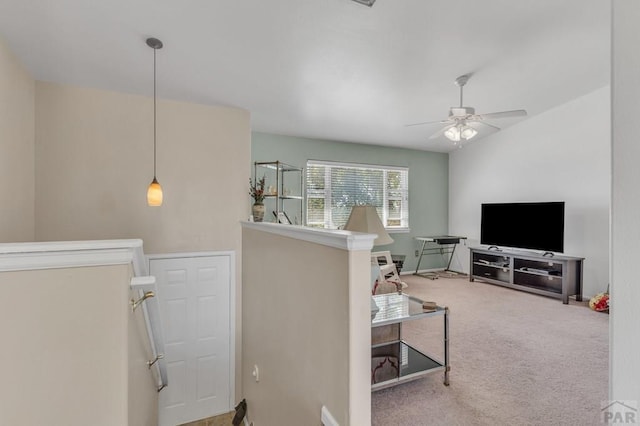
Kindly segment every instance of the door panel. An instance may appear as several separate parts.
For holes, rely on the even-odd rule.
[[[169,384],[160,394],[160,426],[173,426],[227,412],[232,410],[230,354],[230,256],[208,256],[202,257],[151,258],[150,263],[150,274],[156,277],[164,333],[166,337],[165,354]]]

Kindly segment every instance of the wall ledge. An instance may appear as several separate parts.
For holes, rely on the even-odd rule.
[[[0,244],[0,272],[11,271],[96,266],[123,264],[132,264],[135,276],[144,276],[148,275],[142,247],[144,243],[139,239],[131,239],[127,240],[98,240],[42,242],[8,243]]]
[[[370,234],[341,230],[329,230],[293,225],[259,222],[251,222],[245,221],[241,222],[242,228],[256,230],[295,239],[311,242],[318,244],[351,251],[358,250],[371,250],[373,246],[373,242],[377,236],[376,234]]]

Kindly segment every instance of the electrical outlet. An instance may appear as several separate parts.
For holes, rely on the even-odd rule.
[[[415,257],[417,257],[419,256],[419,250],[415,250],[415,255],[414,253]]]
[[[254,365],[254,366],[253,370],[252,375],[255,379],[255,382],[259,382],[259,369],[257,365]]]

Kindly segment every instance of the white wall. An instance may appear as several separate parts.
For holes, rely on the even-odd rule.
[[[0,38],[0,242],[13,242],[32,241],[34,237],[34,137],[35,81]]]
[[[640,69],[640,56],[637,49],[640,44],[640,31],[637,26],[640,15],[640,3],[636,0],[613,0],[613,51],[612,96],[613,124],[612,129],[613,175],[612,179],[611,276],[612,280],[611,291],[610,348],[610,398],[640,402],[640,365],[638,358],[640,351],[640,334],[638,330],[639,323],[640,287],[638,276],[640,229],[640,131],[640,103],[640,83],[638,76]]]
[[[606,290],[609,282],[609,249],[610,161],[610,103],[609,88],[605,87],[575,100],[533,117],[491,136],[468,144],[450,155],[449,176],[450,199],[449,204],[449,234],[467,236],[469,245],[480,244],[480,207],[484,202],[565,201],[565,254],[585,257],[583,296],[588,297]],[[453,268],[468,271],[468,250],[460,250]]]

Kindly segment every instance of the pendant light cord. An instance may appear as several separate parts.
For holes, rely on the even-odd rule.
[[[153,137],[154,143],[154,181],[156,178],[156,52],[156,48],[153,49],[154,53],[154,85],[153,89],[154,103],[154,121],[153,119],[154,127],[154,133]]]

